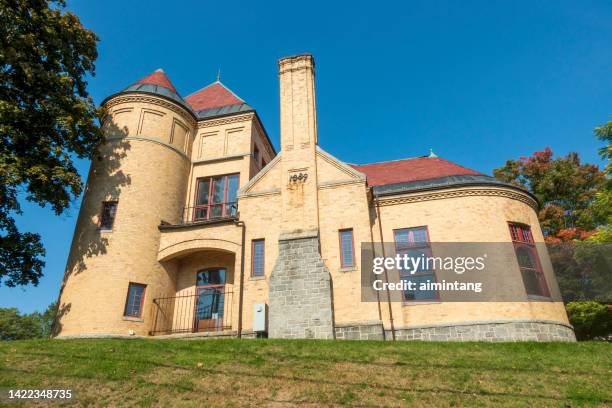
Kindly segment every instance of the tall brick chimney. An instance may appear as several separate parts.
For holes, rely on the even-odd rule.
[[[269,281],[269,337],[274,338],[312,338],[329,339],[334,338],[333,315],[331,300],[331,281],[329,272],[320,255],[318,207],[316,150],[317,146],[317,126],[314,81],[314,58],[307,53],[279,59],[281,135],[282,203],[282,225],[277,259]]]
[[[283,226],[283,232],[293,232],[297,230],[313,230],[318,228],[317,182],[316,161],[317,128],[314,80],[314,58],[307,53],[279,59],[280,100],[281,156],[283,179],[283,208],[282,212]]]

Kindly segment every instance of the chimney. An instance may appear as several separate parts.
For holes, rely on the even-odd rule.
[[[314,58],[309,54],[300,54],[295,56],[286,57],[279,60],[281,136],[281,167],[283,176],[282,199],[283,203],[282,218],[282,232],[290,232],[298,230],[318,230],[317,167],[316,159],[317,129],[314,78]]]
[[[317,127],[314,82],[314,59],[309,53],[279,59],[281,135],[280,165],[282,173],[281,196],[282,200],[281,227],[277,259],[269,280],[269,338],[310,338],[333,339],[334,335],[330,273],[321,257],[319,233],[317,175]],[[308,296],[295,296],[305,290]]]
[[[281,148],[283,152],[302,149],[313,149],[317,142],[317,132],[316,109],[314,85],[314,58],[309,54],[300,54],[295,56],[286,57],[279,60],[280,98],[281,130]]]

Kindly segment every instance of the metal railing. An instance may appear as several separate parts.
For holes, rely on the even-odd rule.
[[[153,300],[155,321],[150,334],[155,335],[182,333],[215,332],[231,330],[233,297],[233,292],[227,290],[222,286],[210,286],[208,287],[200,287],[188,294],[183,294],[172,297],[157,298]]]
[[[207,205],[201,205],[184,208],[182,213],[181,224],[187,224],[196,222],[207,221],[213,222],[218,220],[231,219],[237,218],[238,208],[237,202],[228,202],[230,203]]]

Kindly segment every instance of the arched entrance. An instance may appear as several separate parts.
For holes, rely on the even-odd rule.
[[[175,283],[174,292],[170,296],[154,298],[155,315],[151,335],[158,335],[202,333],[208,335],[226,335],[237,328],[239,282],[240,258],[233,252],[225,250],[208,248],[186,251],[164,263],[167,270],[173,275]],[[237,294],[234,298],[234,290]]]

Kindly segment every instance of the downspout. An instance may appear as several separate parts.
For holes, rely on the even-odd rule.
[[[374,231],[373,233],[374,227],[374,221],[373,216],[371,213],[370,207],[368,204],[368,212],[369,210],[368,216],[371,218],[370,223],[370,239],[372,254],[375,255],[375,244]],[[380,292],[376,290],[377,304],[378,312],[381,323],[383,322],[382,312],[381,305],[380,296]],[[370,195],[368,196],[368,200],[373,200],[373,189],[369,188]],[[384,336],[384,324],[383,326],[383,338]]]
[[[241,251],[240,274],[239,302],[238,321],[238,338],[242,338],[242,328],[243,306],[243,295],[244,275],[245,253],[246,227],[244,221],[235,220],[234,222],[236,226],[242,226],[242,238]]]
[[[381,247],[383,258],[386,258],[384,240],[383,234],[382,223],[380,212],[380,208],[379,204],[378,197],[373,190],[373,199],[375,203],[377,214],[379,226],[379,230],[381,242]],[[393,340],[396,340],[393,315],[388,285],[386,291],[387,296],[387,300],[390,322],[392,337]],[[389,283],[388,274],[386,267],[384,273],[386,282]]]

